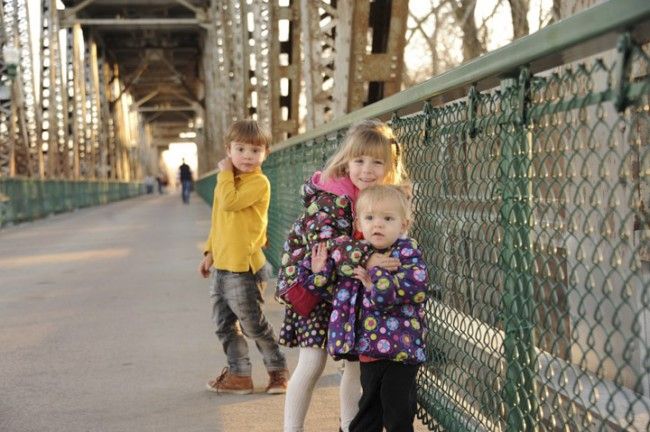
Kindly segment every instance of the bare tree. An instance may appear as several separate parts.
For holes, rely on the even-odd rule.
[[[406,44],[408,44],[417,33],[420,33],[430,52],[431,66],[431,71],[432,75],[436,75],[439,73],[440,61],[438,53],[438,46],[440,30],[443,20],[440,16],[444,3],[440,3],[435,6],[432,1],[432,8],[428,14],[422,17],[417,17],[411,12],[409,12],[409,16],[415,23],[415,27],[411,28],[410,35],[407,36]],[[431,33],[428,33],[423,26],[423,23],[432,21],[433,25],[433,29]]]
[[[529,34],[529,26],[527,18],[530,5],[530,0],[507,0],[510,6],[513,28],[513,39],[517,39],[521,37]]]
[[[496,18],[506,12],[505,7],[509,7],[514,39],[530,34],[530,27],[528,16],[532,0],[497,0],[485,1],[490,9],[481,10],[482,17],[477,19],[476,14],[477,0],[429,0],[429,7],[424,14],[419,0],[417,13],[409,12],[409,27],[406,34],[407,46],[410,45],[413,53],[427,51],[431,66],[420,63],[416,69],[407,70],[404,79],[404,85],[408,87],[457,65],[461,60],[458,54],[462,49],[462,61],[467,61],[486,53],[494,32],[494,23]],[[539,19],[538,28],[558,20],[562,0],[554,0],[552,9],[544,6],[543,2],[539,2]]]
[[[486,52],[485,40],[481,40],[474,16],[476,4],[476,0],[447,0],[451,6],[456,20],[462,31],[463,35],[463,55],[464,61],[480,56]]]
[[[553,0],[552,13],[552,22],[556,22],[560,20],[561,18],[561,0]]]

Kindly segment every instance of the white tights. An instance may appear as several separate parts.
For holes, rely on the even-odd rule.
[[[323,371],[327,360],[327,354],[324,349],[312,347],[300,348],[298,363],[290,379],[285,397],[284,418],[284,432],[303,432],[305,419],[315,386]],[[341,429],[347,432],[350,424],[358,410],[358,404],[361,394],[359,362],[344,362],[344,369],[340,387],[340,407]]]

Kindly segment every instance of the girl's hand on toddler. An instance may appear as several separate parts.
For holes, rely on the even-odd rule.
[[[361,281],[364,286],[364,287],[368,289],[372,287],[372,282],[370,278],[370,276],[367,270],[360,266],[354,268],[353,271],[354,278],[359,280],[360,281]]]
[[[311,263],[311,268],[313,273],[318,273],[322,271],[325,267],[328,255],[328,252],[325,243],[318,243],[312,248]]]
[[[389,271],[396,271],[400,263],[399,259],[388,256],[378,253],[373,253],[368,260],[366,264],[366,269],[370,270],[369,269],[373,267],[380,267],[385,269]]]
[[[233,168],[232,161],[229,157],[225,157],[225,158],[220,161],[219,160],[218,167],[220,171],[233,171]]]

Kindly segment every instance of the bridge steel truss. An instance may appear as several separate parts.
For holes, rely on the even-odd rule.
[[[206,108],[215,103],[220,106],[219,115],[205,121],[215,132],[206,134],[207,142],[220,142],[215,154],[220,154],[224,129],[232,120],[252,115],[271,128],[275,144],[298,134],[302,127],[313,128],[339,116],[398,92],[401,84],[406,22],[408,14],[408,0],[381,1],[359,0],[304,0],[220,1],[212,0],[210,8],[211,23],[208,27],[204,55],[211,56],[203,62],[212,74],[206,72],[206,82],[214,82],[214,89],[205,89],[212,101],[206,101]],[[305,112],[300,111],[301,93],[304,97]]]
[[[27,0],[1,0],[0,5],[0,176],[60,179],[104,179],[129,180],[135,173],[125,149],[127,143],[116,138],[114,127],[125,120],[115,116],[108,104],[109,98],[114,95],[108,83],[115,80],[109,68],[105,68],[105,60],[99,55],[96,41],[77,24],[66,29],[66,43],[63,52],[59,32],[62,28],[55,0],[42,0],[41,5],[41,33],[39,50],[40,70],[35,72],[31,51],[30,18]],[[6,58],[7,49],[18,52],[17,62],[7,63]],[[35,74],[39,74],[38,89]]]
[[[39,83],[36,87],[30,48],[27,0],[0,0],[0,45],[16,47],[21,54],[16,75],[0,62],[0,175],[72,179],[133,179],[154,170],[143,168],[141,141],[149,141],[160,153],[181,131],[193,128],[199,155],[199,172],[208,172],[224,154],[223,136],[231,121],[253,116],[271,129],[275,144],[400,90],[408,0],[259,0],[136,0],[128,3],[120,0],[64,0],[66,9],[57,11],[56,0],[42,0]],[[196,73],[182,66],[174,49],[195,51]],[[196,35],[196,39],[181,40],[177,28]],[[119,47],[121,34],[129,34],[131,39]],[[65,30],[65,41],[59,39],[59,30]]]

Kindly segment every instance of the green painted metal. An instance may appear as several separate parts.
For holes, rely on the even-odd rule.
[[[277,267],[288,230],[301,211],[300,186],[337,149],[348,126],[361,118],[381,116],[389,122],[402,146],[404,161],[413,187],[414,222],[410,234],[419,241],[431,273],[431,295],[426,312],[429,330],[426,336],[428,359],[417,376],[418,417],[433,431],[650,431],[650,179],[650,17],[650,1],[614,0],[600,5],[378,103],[362,109],[275,147],[263,168],[273,185],[266,256]],[[212,182],[207,189],[214,188],[214,174],[200,181]]]
[[[204,201],[210,205],[213,203],[214,189],[216,185],[216,171],[207,174],[197,181],[195,183],[195,188],[197,193]]]
[[[51,214],[65,212],[80,208],[99,205],[140,195],[145,192],[144,184],[139,182],[93,181],[46,180],[12,177],[8,178],[0,178],[0,226],[34,220]]]
[[[512,118],[508,127],[501,130],[501,141],[502,145],[498,176],[501,190],[501,205],[499,211],[499,221],[503,236],[501,243],[500,262],[504,277],[502,303],[504,335],[503,346],[506,365],[506,376],[503,396],[507,412],[506,426],[508,431],[535,431],[538,420],[536,413],[539,406],[534,388],[535,378],[535,346],[532,332],[535,325],[533,285],[532,281],[533,261],[530,223],[532,219],[531,205],[533,199],[529,175],[532,164],[531,156],[532,150],[528,132],[525,109],[528,105],[530,77],[527,68],[522,68],[519,80],[505,80],[502,85],[503,99]]]

